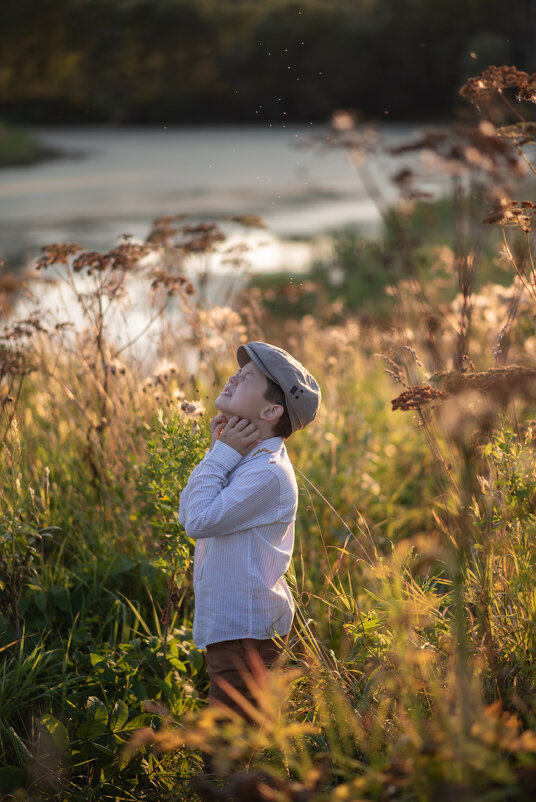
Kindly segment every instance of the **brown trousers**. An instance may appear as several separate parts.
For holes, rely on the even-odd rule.
[[[214,643],[207,646],[207,669],[209,676],[209,704],[221,703],[236,712],[249,722],[255,723],[245,710],[239,699],[228,695],[225,686],[226,682],[256,707],[255,699],[247,680],[261,684],[267,670],[273,668],[281,654],[281,647],[270,639],[261,640],[245,638]],[[202,751],[203,770],[205,775],[214,775],[212,755]],[[284,636],[283,641],[287,641],[289,636]]]
[[[271,639],[262,640],[247,638],[212,643],[207,646],[207,668],[210,680],[209,693],[209,703],[221,702],[247,719],[248,717],[238,700],[228,695],[224,684],[220,684],[220,679],[230,685],[249,701],[254,701],[248,682],[252,680],[257,683],[261,683],[266,670],[272,668],[281,654],[281,647]]]

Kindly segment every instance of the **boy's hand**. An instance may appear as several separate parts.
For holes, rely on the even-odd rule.
[[[255,423],[251,423],[246,419],[241,419],[234,415],[228,422],[224,428],[220,436],[221,441],[232,447],[243,456],[247,454],[257,445],[262,442],[259,429]]]
[[[210,445],[209,450],[213,450],[212,449],[215,443],[220,436],[228,421],[227,417],[222,414],[219,414],[210,420]]]

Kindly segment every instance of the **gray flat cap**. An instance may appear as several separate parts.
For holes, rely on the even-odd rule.
[[[321,396],[321,391],[314,377],[295,359],[288,353],[279,347],[263,342],[254,341],[238,347],[237,358],[238,363],[242,368],[248,361],[253,361],[263,374],[280,386],[283,391],[293,432],[303,428],[315,418],[320,404]]]

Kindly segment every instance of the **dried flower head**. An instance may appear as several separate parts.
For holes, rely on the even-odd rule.
[[[36,333],[46,331],[39,318],[31,317],[26,319],[14,321],[0,332],[0,380],[5,380],[9,383],[15,376],[23,376],[33,371],[35,367],[28,345],[29,339]]]
[[[141,260],[149,254],[154,249],[151,245],[132,242],[122,242],[106,254],[110,261],[111,269],[126,272],[136,268]]]
[[[520,146],[536,142],[536,123],[532,122],[518,122],[514,124],[503,126],[497,128],[497,134],[511,140]]]
[[[440,399],[446,397],[447,393],[443,391],[435,389],[428,385],[415,385],[402,393],[391,401],[393,411],[398,409],[403,411],[420,409],[432,405]]]
[[[235,215],[227,216],[223,218],[225,221],[234,222],[249,228],[268,228],[265,222],[258,214],[244,214],[240,215]]]
[[[152,289],[156,289],[160,287],[164,288],[166,292],[169,296],[173,296],[182,289],[188,295],[194,294],[195,289],[190,281],[182,275],[177,275],[173,274],[168,271],[161,268],[156,268],[153,274],[153,279],[151,285]]]
[[[45,254],[39,258],[36,263],[36,270],[46,269],[54,264],[68,264],[70,258],[84,248],[78,244],[64,243],[57,243],[44,246],[41,250]]]
[[[87,274],[92,275],[95,271],[100,272],[106,270],[109,266],[109,257],[105,254],[94,251],[86,251],[73,260],[73,270],[80,273],[83,269],[87,269]]]
[[[162,216],[153,221],[152,228],[146,240],[146,244],[157,245],[171,244],[174,236],[180,231],[182,222],[188,215],[186,212],[171,216]]]
[[[536,229],[536,204],[530,201],[519,201],[502,198],[499,202],[483,221],[486,224],[497,224],[505,228],[514,228],[519,229],[527,233]]]
[[[533,401],[536,397],[536,368],[522,365],[511,365],[506,367],[496,368],[481,372],[467,372],[447,371],[430,375],[430,380],[440,384],[447,394],[452,396],[469,391],[477,391],[485,394],[492,402],[506,404],[513,398],[520,398]]]
[[[159,384],[166,385],[172,378],[178,374],[178,366],[174,363],[164,360],[156,368],[154,375],[153,383],[155,386]]]
[[[425,131],[416,139],[390,148],[389,153],[397,156],[417,151],[426,154],[434,154],[436,159],[434,165],[441,166],[448,174],[456,174],[468,171],[483,173],[495,177],[505,170],[519,173],[523,170],[521,160],[510,140],[497,135],[495,127],[486,120],[475,126],[455,125],[450,131],[432,129]],[[395,177],[402,188],[409,183],[410,177],[405,171],[401,171]]]
[[[183,226],[181,230],[181,238],[178,245],[183,252],[188,253],[205,253],[213,249],[215,245],[225,240],[225,236],[219,227],[216,223],[200,223],[196,224]]]
[[[511,89],[518,89],[517,99],[536,102],[536,73],[531,75],[513,66],[489,66],[478,76],[469,78],[460,90],[460,95],[477,105],[481,102],[490,100],[494,93],[500,92]]]

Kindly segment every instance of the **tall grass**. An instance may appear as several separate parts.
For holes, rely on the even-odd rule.
[[[376,800],[531,800],[536,776],[534,543],[536,515],[534,308],[536,278],[533,265],[534,206],[507,197],[504,182],[514,180],[530,125],[497,129],[488,122],[449,137],[434,135],[405,149],[431,148],[453,176],[453,235],[447,243],[415,243],[408,206],[419,194],[401,177],[403,207],[395,212],[383,248],[390,253],[388,281],[379,281],[377,292],[387,291],[391,318],[373,321],[321,287],[322,314],[273,319],[258,290],[245,288],[239,271],[231,283],[230,306],[209,306],[215,254],[225,246],[225,228],[173,218],[160,219],[143,246],[124,240],[106,254],[89,253],[72,244],[47,248],[37,266],[67,289],[79,309],[77,330],[37,312],[23,321],[13,312],[1,335],[1,453],[0,784],[3,795],[24,799],[231,799]],[[318,420],[287,443],[297,474],[300,498],[294,558],[289,577],[296,601],[296,620],[287,648],[287,666],[257,689],[259,726],[251,727],[238,716],[219,723],[204,701],[207,683],[202,656],[192,642],[191,544],[176,521],[180,491],[205,448],[213,396],[230,369],[238,342],[260,336],[286,347],[307,365],[322,386],[323,401]],[[149,371],[136,335],[115,343],[112,327],[141,285],[151,303],[146,325],[155,332],[151,347],[162,362]],[[530,91],[530,79],[505,68],[468,87],[476,99],[506,98],[515,78],[521,93]],[[501,246],[502,283],[489,283],[491,244],[483,245],[484,217],[504,235]],[[354,159],[363,143],[352,121],[338,114],[334,134]],[[220,785],[192,784],[200,765],[199,750],[213,751]],[[484,210],[475,222],[464,199],[477,186]],[[490,212],[500,183],[503,200]]]

